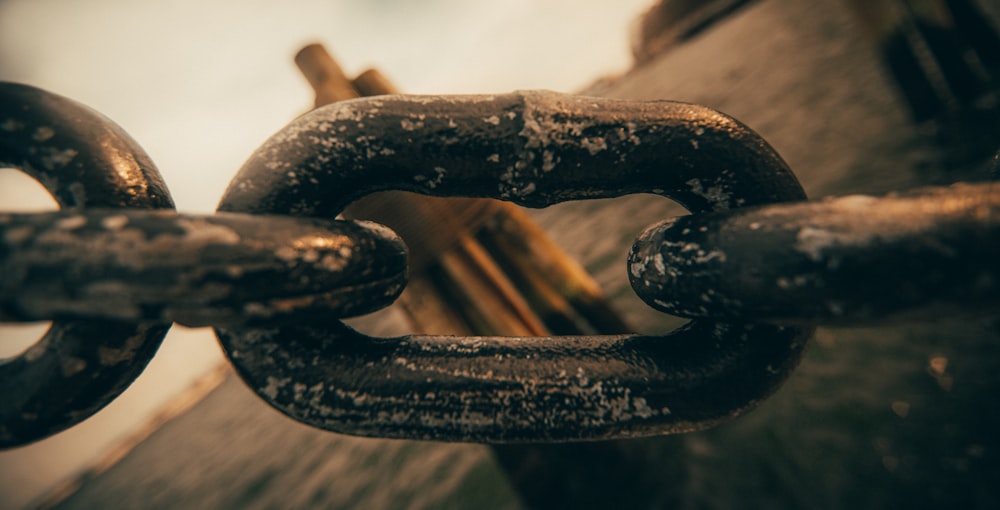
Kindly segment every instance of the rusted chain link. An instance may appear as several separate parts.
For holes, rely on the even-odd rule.
[[[0,259],[4,277],[0,284],[0,320],[16,321],[61,318],[104,318],[125,321],[152,320],[194,326],[276,325],[297,320],[309,315],[347,317],[366,313],[388,306],[405,286],[406,266],[405,247],[396,235],[378,224],[315,219],[231,214],[207,216],[182,215],[164,211],[87,210],[70,212],[0,216],[0,251],[8,253]]]
[[[649,306],[682,317],[751,318],[757,321],[806,324],[860,324],[874,321],[928,319],[949,315],[1000,311],[1000,183],[980,183],[921,189],[879,197],[855,195],[810,202],[759,207],[675,218],[642,233],[630,256],[630,278],[634,290]]]
[[[795,367],[813,329],[759,324],[736,324],[696,321],[664,336],[500,337],[457,337],[413,335],[396,338],[370,338],[343,325],[299,326],[277,329],[218,330],[219,338],[242,377],[265,401],[292,418],[323,429],[364,436],[495,443],[514,442],[556,442],[621,438],[687,432],[712,426],[747,412],[776,390]]]
[[[337,216],[351,201],[376,191],[396,189],[436,196],[469,196],[499,198],[530,207],[544,207],[561,201],[613,197],[636,193],[656,193],[671,198],[692,211],[718,210],[806,199],[800,185],[777,153],[757,134],[736,120],[703,106],[665,101],[628,101],[533,91],[491,96],[381,96],[338,102],[304,115],[270,138],[253,154],[229,186],[219,206],[219,211],[328,217]]]
[[[775,390],[795,365],[812,329],[698,320],[666,336],[453,338],[414,335],[392,339],[370,338],[343,325],[273,329],[218,329],[219,339],[241,375],[259,396],[289,416],[324,429],[361,435],[480,442],[539,442],[588,440],[680,432],[704,428],[747,411]],[[276,134],[252,156],[232,182],[220,205],[220,211],[335,216],[351,201],[374,191],[396,189],[440,196],[478,196],[499,198],[538,208],[563,201],[647,192],[669,196],[696,212],[803,199],[802,189],[781,158],[753,130],[709,108],[673,102],[630,102],[538,92],[521,92],[499,96],[418,97],[390,96],[336,103],[305,115]]]
[[[39,181],[53,196],[61,208],[76,211],[90,207],[121,208],[172,209],[173,203],[158,171],[140,147],[114,123],[90,109],[71,100],[24,85],[0,83],[0,165],[19,168]],[[94,319],[83,321],[56,321],[38,342],[19,356],[0,360],[0,385],[5,395],[0,400],[0,448],[20,445],[46,437],[82,421],[108,404],[131,384],[155,353],[170,326],[166,323],[129,323]],[[10,278],[5,270],[4,281]]]

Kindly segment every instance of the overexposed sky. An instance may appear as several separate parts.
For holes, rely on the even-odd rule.
[[[312,105],[312,93],[291,60],[297,50],[310,42],[323,42],[352,76],[373,65],[410,93],[482,93],[537,88],[571,92],[604,75],[623,71],[630,66],[628,26],[653,0],[283,0],[161,0],[0,0],[0,80],[23,82],[72,98],[107,115],[132,135],[157,163],[181,212],[211,213],[231,177],[260,142]],[[91,461],[152,414],[164,402],[222,360],[209,329],[190,330],[175,326],[146,372],[119,400],[80,426],[33,445],[0,454],[0,508],[17,508]],[[51,203],[33,183],[10,170],[0,170],[0,210],[50,207]],[[13,354],[40,334],[44,326],[26,329],[0,327],[0,356]]]

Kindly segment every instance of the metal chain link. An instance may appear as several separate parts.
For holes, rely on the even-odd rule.
[[[950,315],[996,312],[1000,299],[1000,186],[993,183],[964,184],[925,188],[878,197],[855,195],[802,203],[748,208],[720,213],[686,216],[669,220],[642,232],[630,255],[630,279],[635,293],[653,308],[682,317],[743,318],[778,323],[855,325]]]
[[[20,169],[40,182],[54,197],[61,209],[76,210],[92,207],[118,208],[173,209],[173,202],[155,167],[136,142],[105,117],[74,101],[24,85],[0,83],[0,163]],[[42,339],[21,355],[11,359],[0,360],[0,384],[4,389],[4,398],[0,399],[0,448],[29,443],[70,427],[92,415],[121,394],[141,372],[155,353],[170,327],[169,323],[130,323],[93,319],[81,321],[55,320]],[[5,261],[12,253],[4,247],[0,254]],[[6,244],[12,233],[5,230],[1,236]],[[3,275],[4,282],[11,278],[5,268]]]
[[[16,215],[0,214],[0,249],[7,253],[0,264],[5,278],[0,284],[0,321],[96,318],[131,321],[175,322],[189,327],[213,326],[275,325],[298,321],[305,315],[336,313],[336,317],[348,317],[375,311],[391,304],[405,286],[406,247],[392,231],[374,223],[222,213],[210,216],[180,215],[171,211],[113,210],[88,210]]]
[[[630,336],[527,338],[460,338],[411,335],[394,339],[370,338],[343,325],[270,330],[219,328],[218,337],[237,370],[260,397],[289,416],[324,429],[362,435],[484,442],[588,440],[679,432],[704,428],[747,411],[775,390],[794,367],[812,328],[726,323],[700,318],[678,331],[659,337]],[[223,197],[219,211],[335,216],[350,202],[376,190],[395,189],[430,195],[493,197],[537,208],[568,200],[610,197],[645,191],[671,197],[696,213],[806,198],[793,173],[766,142],[739,122],[708,108],[683,103],[619,101],[542,92],[519,92],[500,96],[419,97],[395,96],[354,100],[321,108],[287,125],[250,157]]]
[[[240,375],[264,400],[295,419],[326,429],[361,435],[482,442],[569,441],[683,432],[707,427],[746,412],[773,392],[789,376],[816,324],[880,319],[925,309],[938,301],[965,311],[994,311],[999,295],[996,217],[1000,195],[989,184],[929,189],[901,196],[853,197],[807,203],[799,183],[775,151],[751,129],[712,109],[683,103],[621,101],[536,92],[489,96],[394,96],[347,101],[319,109],[289,124],[258,149],[230,185],[215,216],[197,216],[135,209],[172,207],[165,185],[141,149],[108,120],[72,101],[24,85],[0,84],[0,161],[35,176],[70,212],[0,215],[0,320],[59,319],[45,338],[21,356],[0,362],[0,382],[11,397],[0,402],[0,448],[28,443],[73,425],[109,402],[140,373],[171,323],[217,326],[217,336]],[[496,197],[534,208],[572,200],[651,192],[675,199],[695,214],[652,227],[637,240],[627,263],[634,290],[654,308],[696,319],[664,336],[550,337],[366,337],[338,320],[388,305],[405,285],[406,250],[394,233],[374,224],[333,219],[353,200],[386,188],[440,196]]]

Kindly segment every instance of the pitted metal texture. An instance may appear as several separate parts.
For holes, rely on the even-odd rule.
[[[621,196],[634,193],[653,193],[667,196],[694,212],[806,199],[805,194],[783,160],[759,135],[731,117],[703,106],[666,101],[628,101],[566,95],[540,90],[492,96],[380,96],[339,102],[307,113],[274,135],[255,152],[231,182],[219,206],[219,211],[290,214],[304,216],[336,217],[351,201],[376,191],[394,189],[436,196],[467,196],[499,198],[529,207],[544,207],[561,201]]]
[[[478,442],[554,442],[675,433],[708,427],[747,411],[776,389],[792,370],[812,329],[697,320],[665,336],[514,338],[408,336],[390,339],[370,338],[343,325],[287,328],[218,328],[219,340],[244,380],[265,400],[289,416],[321,428],[351,434]],[[780,157],[755,133],[737,121],[706,107],[670,102],[630,102],[538,92],[522,92],[500,96],[389,96],[337,103],[307,114],[277,133],[252,156],[232,182],[220,205],[219,211],[335,217],[352,200],[381,189],[407,190],[429,195],[493,197],[537,208],[568,200],[610,197],[641,192],[670,196],[696,213],[744,206],[805,199],[801,187]]]
[[[879,197],[855,195],[804,203],[774,205],[675,218],[642,232],[630,255],[630,279],[634,290],[647,304],[662,311],[685,317],[737,318],[750,317],[763,322],[811,324],[859,324],[897,320],[928,320],[945,315],[995,311],[1000,303],[1000,188],[994,182],[919,189]]]
[[[297,326],[275,329],[218,330],[219,338],[243,378],[258,395],[289,417],[326,430],[365,436],[492,443],[525,442],[557,442],[635,437],[688,432],[714,426],[747,412],[775,391],[796,365],[813,329],[762,324],[738,324],[697,321],[664,336],[633,335],[577,337],[457,337],[413,335],[396,338],[371,338],[342,325]]]
[[[18,168],[39,181],[52,195],[62,209],[76,210],[93,207],[122,208],[173,209],[173,203],[158,171],[138,144],[107,118],[76,102],[29,86],[0,82],[0,166]],[[4,388],[4,398],[0,400],[0,448],[20,445],[46,437],[76,424],[106,406],[132,383],[155,353],[170,326],[166,323],[129,323],[107,320],[90,319],[83,321],[55,321],[40,341],[17,357],[0,360],[0,387]]]
[[[391,304],[406,283],[406,248],[394,233],[375,223],[252,215],[220,214],[209,216],[179,215],[170,211],[112,210],[88,210],[42,214],[0,215],[0,266],[5,278],[0,283],[0,320],[14,321],[75,318],[104,318],[125,321],[155,320],[192,326],[225,325],[273,325],[301,320],[303,314],[318,317],[347,317],[373,311]]]

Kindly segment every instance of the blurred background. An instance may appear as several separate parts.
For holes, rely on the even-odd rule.
[[[375,65],[407,93],[482,93],[534,88],[636,99],[673,99],[702,103],[734,115],[761,133],[786,158],[811,197],[859,192],[872,193],[988,177],[988,160],[998,146],[997,82],[986,61],[959,51],[983,86],[962,96],[933,53],[942,46],[919,30],[915,9],[872,13],[870,5],[904,6],[935,2],[804,2],[785,0],[702,2],[715,8],[701,13],[665,1],[658,16],[651,0],[610,2],[557,0],[500,2],[436,0],[417,3],[394,0],[165,2],[0,0],[0,78],[38,86],[87,104],[117,122],[143,146],[159,167],[181,212],[210,212],[242,161],[268,136],[312,105],[312,92],[291,59],[307,43],[324,42],[350,76]],[[752,415],[709,432],[632,443],[632,455],[658,471],[636,475],[647,495],[609,495],[632,506],[827,508],[943,505],[988,508],[1000,501],[993,483],[1000,478],[997,440],[1000,412],[993,396],[1000,385],[999,327],[995,319],[875,328],[821,329],[802,366],[783,390]],[[174,327],[144,375],[119,399],[85,423],[36,444],[0,453],[0,509],[61,500],[64,507],[226,507],[517,508],[526,504],[484,447],[355,439],[306,429],[268,409],[230,376],[210,330]],[[676,211],[646,196],[566,205],[531,212],[535,219],[595,275],[629,323],[642,330],[663,330],[656,313],[642,315],[624,280],[624,251],[637,230]],[[40,187],[13,170],[0,170],[0,210],[54,208]],[[45,325],[0,327],[0,356],[17,354],[41,334]],[[145,428],[170,401],[175,409],[194,408],[154,433]],[[997,27],[1000,5],[991,0],[972,2],[988,27]],[[590,243],[594,233],[621,230],[621,241],[607,247]],[[919,72],[901,75],[891,66],[915,51]],[[922,79],[931,92],[913,99]],[[151,437],[136,449],[129,436]],[[179,405],[175,398],[197,385]]]

